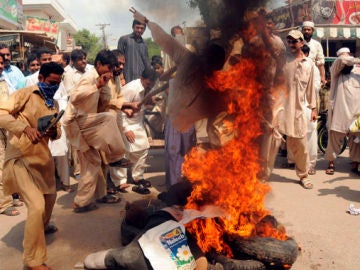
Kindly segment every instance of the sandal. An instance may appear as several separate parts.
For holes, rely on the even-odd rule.
[[[97,199],[96,202],[101,203],[112,204],[117,203],[121,201],[121,198],[117,197],[113,195],[107,195],[101,198],[102,199]]]
[[[151,181],[143,180],[145,179],[141,179],[136,181],[134,179],[134,184],[137,185],[141,185],[145,187],[146,188],[148,188],[152,186],[150,182]]]
[[[136,192],[136,193],[144,195],[149,194],[150,194],[150,190],[142,185],[143,184],[140,184],[136,185],[132,187],[132,191]]]
[[[3,211],[5,212],[0,213],[8,216],[16,216],[20,214],[20,212],[13,206],[11,206],[7,208]]]
[[[316,174],[316,170],[312,167],[311,167],[308,172],[309,175],[315,175]]]
[[[355,173],[358,173],[358,162],[351,162],[351,171]]]
[[[92,210],[96,210],[98,208],[96,204],[93,202],[83,207],[81,207],[77,206],[74,202],[73,208],[73,211],[76,213],[82,213],[92,211]]]
[[[306,178],[304,178],[300,180],[300,183],[304,189],[313,189],[313,184],[312,184],[310,179]]]
[[[58,228],[54,225],[49,225],[44,229],[44,233],[47,234],[52,234],[58,231]]]
[[[24,205],[24,203],[19,200],[21,199],[13,199],[13,206],[16,207],[20,207]]]
[[[334,163],[329,163],[328,167],[325,172],[325,173],[329,175],[333,175],[335,171],[335,168]]]
[[[108,188],[107,191],[108,196],[109,195],[113,195],[118,194],[119,190],[115,187],[111,188]]]

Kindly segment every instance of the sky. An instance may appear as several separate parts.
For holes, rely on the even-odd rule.
[[[169,32],[171,27],[175,25],[179,25],[184,26],[184,21],[187,26],[195,26],[201,19],[198,9],[192,9],[186,4],[187,0],[63,0],[58,1],[64,9],[66,15],[69,15],[75,23],[79,30],[86,28],[93,33],[101,38],[102,32],[97,24],[110,24],[104,28],[107,38],[107,42],[110,47],[116,46],[119,37],[132,32],[132,22],[133,18],[129,8],[133,7],[146,16],[150,20],[152,20],[162,26],[164,30]],[[151,37],[150,31],[146,30],[143,36],[144,38]]]

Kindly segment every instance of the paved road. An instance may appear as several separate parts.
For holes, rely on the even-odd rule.
[[[285,225],[289,235],[294,237],[303,250],[291,270],[350,270],[359,269],[360,261],[360,232],[359,228],[360,216],[351,216],[345,212],[351,202],[360,208],[360,177],[349,172],[350,167],[347,151],[337,161],[336,166],[337,172],[332,177],[324,173],[327,164],[319,153],[318,171],[316,175],[312,178],[315,186],[313,190],[304,190],[298,183],[294,170],[282,168],[281,164],[286,160],[282,157],[278,156],[276,167],[269,183],[272,189],[271,193],[266,197],[266,205],[277,219]],[[120,222],[123,214],[125,202],[145,197],[131,192],[121,195],[122,203],[114,205],[101,205],[97,211],[81,214],[73,214],[71,206],[74,194],[68,194],[59,190],[52,221],[58,226],[59,230],[56,234],[47,236],[48,254],[48,264],[55,270],[70,270],[83,260],[86,255],[92,252],[118,246]],[[0,270],[22,270],[22,241],[26,209],[21,207],[21,215],[14,217],[0,216]],[[158,192],[164,190],[164,158],[162,149],[151,150],[149,161],[150,166],[146,175],[153,183],[152,193],[147,196],[156,196]],[[77,183],[73,178],[71,183]]]

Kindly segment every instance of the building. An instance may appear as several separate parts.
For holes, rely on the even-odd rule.
[[[75,46],[72,35],[77,32],[77,27],[73,20],[68,16],[65,13],[63,8],[58,0],[22,0],[23,8],[23,23],[26,30],[32,31],[36,31],[45,32],[49,36],[53,38],[57,45],[60,51],[71,51]]]
[[[14,30],[18,29],[22,29],[23,25],[23,15],[22,4],[22,0],[9,0],[5,1],[0,1],[0,29]]]

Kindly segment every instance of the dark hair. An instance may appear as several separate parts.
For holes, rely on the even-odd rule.
[[[9,46],[8,45],[4,43],[0,43],[0,49],[9,48]]]
[[[151,66],[155,66],[153,65],[157,64],[161,66],[163,66],[162,57],[158,55],[154,55],[153,57],[152,55],[151,62]]]
[[[70,61],[70,54],[68,53],[63,53],[63,60],[65,61],[66,65],[69,65]]]
[[[144,79],[148,79],[153,82],[157,79],[158,75],[156,71],[154,69],[150,68],[145,68],[145,69],[142,73],[141,77]]]
[[[42,65],[40,69],[39,74],[43,75],[44,79],[48,77],[51,74],[55,74],[62,75],[64,72],[64,70],[62,66],[61,65],[54,62],[50,62]]]
[[[301,49],[304,54],[307,55],[310,53],[310,47],[306,44],[304,44]]]
[[[184,179],[169,187],[168,191],[167,192],[163,192],[158,195],[158,199],[166,203],[167,206],[171,206],[176,205],[185,206],[188,202],[187,198],[190,196],[193,189],[193,184],[186,179]]]
[[[171,34],[174,38],[175,34],[175,29],[179,29],[183,31],[183,28],[178,25],[174,26],[171,28]]]
[[[94,63],[95,67],[98,61],[103,65],[109,65],[112,70],[118,63],[117,58],[114,54],[114,53],[109,50],[104,49],[97,53]]]
[[[31,53],[27,58],[27,63],[26,61],[27,66],[30,66],[30,63],[33,61],[38,59],[36,54],[35,53]]]
[[[73,62],[77,60],[82,59],[85,55],[85,57],[87,56],[86,52],[80,49],[76,49],[72,51],[71,54],[71,59]]]
[[[51,56],[54,52],[48,48],[46,47],[41,47],[37,49],[36,52],[37,58],[40,59],[43,54],[51,54]]]
[[[117,58],[120,56],[124,56],[124,55],[119,49],[115,49],[111,51]]]
[[[146,30],[146,24],[139,21],[135,19],[134,18],[132,25],[133,28],[135,25],[143,25],[145,28]]]

